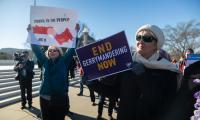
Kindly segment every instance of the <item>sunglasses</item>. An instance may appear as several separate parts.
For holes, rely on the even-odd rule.
[[[138,41],[144,40],[142,41],[149,43],[153,41],[153,40],[157,41],[157,39],[156,38],[152,36],[149,36],[145,35],[147,36],[137,35],[136,38],[137,42]]]
[[[47,52],[59,52],[57,51],[59,50],[51,49]]]

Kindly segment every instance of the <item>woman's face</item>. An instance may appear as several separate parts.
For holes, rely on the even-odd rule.
[[[48,48],[48,55],[50,59],[56,59],[60,54],[58,49],[56,48],[58,47],[52,46]]]
[[[157,41],[156,39],[150,31],[147,31],[146,30],[138,32],[137,36],[136,37],[136,51],[140,54],[145,58],[147,59],[153,55],[157,50],[157,44],[156,40]]]

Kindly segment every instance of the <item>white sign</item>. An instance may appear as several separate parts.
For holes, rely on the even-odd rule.
[[[74,48],[75,47],[76,39],[77,32],[75,28],[77,21],[77,15],[76,11],[72,10],[68,10],[61,8],[48,7],[40,6],[31,6],[30,13],[30,24],[31,22],[32,31],[35,35],[36,39],[31,40],[31,44],[34,44],[47,46],[52,45],[60,47]]]

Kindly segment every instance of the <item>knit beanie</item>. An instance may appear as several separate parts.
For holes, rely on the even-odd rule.
[[[140,32],[142,30],[148,30],[152,32],[155,36],[157,39],[157,49],[159,50],[163,45],[165,40],[164,35],[161,29],[155,25],[145,24],[147,25],[144,25],[137,30],[136,34],[137,36],[138,32]]]

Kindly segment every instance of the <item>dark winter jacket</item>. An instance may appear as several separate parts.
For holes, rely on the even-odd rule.
[[[111,96],[119,97],[120,99],[120,109],[118,115],[118,119],[121,120],[164,120],[164,118],[166,118],[173,107],[173,102],[177,93],[177,73],[168,70],[152,69],[147,68],[143,66],[142,65],[143,69],[144,70],[136,71],[142,68],[135,68],[134,70],[130,70],[116,75],[118,77],[108,77],[107,81],[111,80],[110,81],[114,80],[116,81],[114,85],[113,86],[112,84],[110,88],[108,84],[105,84],[100,81],[94,81],[87,85],[99,93],[108,97]],[[106,80],[106,78],[103,79]],[[172,119],[167,119],[170,120]]]
[[[33,73],[34,66],[34,62],[30,60],[26,60],[28,61],[20,62],[19,62],[15,65],[14,70],[14,71],[18,72],[18,75],[16,76],[16,80],[20,80],[20,81],[25,79],[26,80],[27,79],[28,80],[31,82],[33,81],[31,81],[34,76],[34,71]],[[19,64],[23,64],[25,66],[23,68],[19,68]],[[26,75],[23,75],[23,74],[24,70]]]

